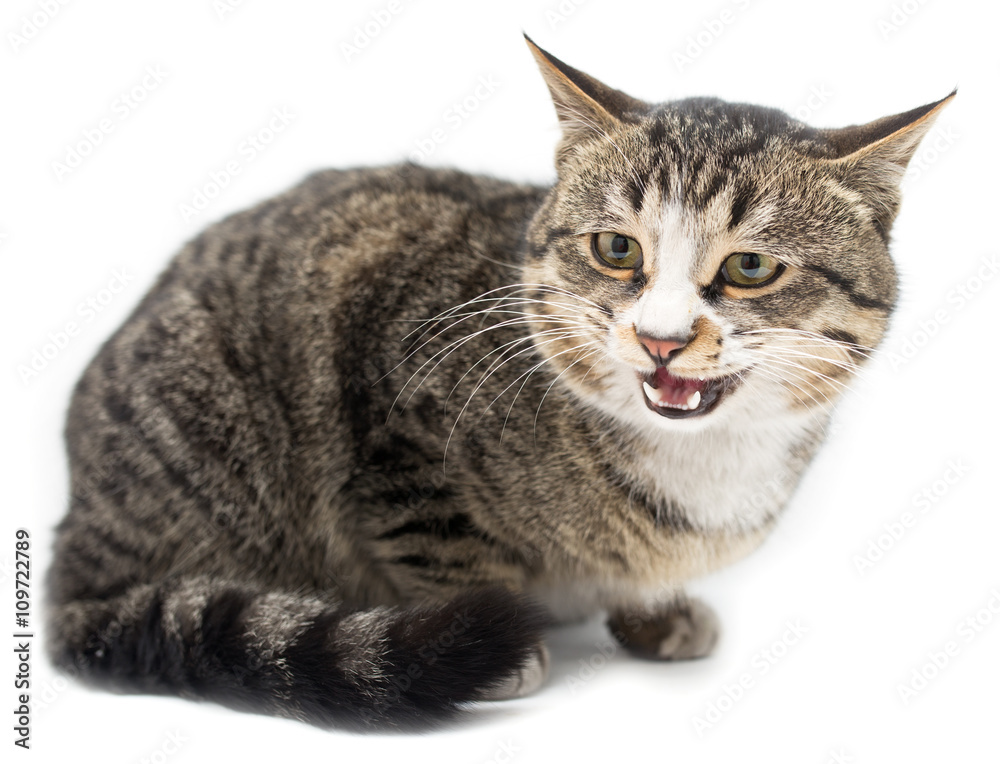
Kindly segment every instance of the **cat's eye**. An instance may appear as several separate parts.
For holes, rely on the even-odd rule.
[[[618,233],[610,232],[602,232],[594,235],[592,239],[592,248],[596,257],[605,263],[617,268],[635,269],[641,265],[642,253],[639,244],[633,239]]]
[[[766,285],[778,277],[784,269],[784,265],[774,258],[768,255],[753,253],[736,253],[729,256],[724,263],[720,272],[723,280],[734,286],[741,287],[757,287]]]

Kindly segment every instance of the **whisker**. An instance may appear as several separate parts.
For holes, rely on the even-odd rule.
[[[783,386],[791,385],[797,388],[808,399],[813,397],[808,393],[779,375],[758,364],[745,370],[736,372],[736,376],[744,383],[744,387],[752,391],[763,406],[767,407],[770,403],[758,387],[746,381],[755,374],[759,374],[766,379],[770,379]],[[828,420],[829,415],[827,409],[819,409],[814,406],[810,406],[805,409],[805,414],[816,423],[821,425]]]
[[[740,335],[784,334],[807,338],[816,342],[819,346],[833,347],[868,358],[875,352],[874,348],[856,343],[835,339],[819,333],[805,330],[782,327],[774,327],[761,329],[741,331]]]
[[[793,348],[772,347],[756,348],[753,352],[773,358],[779,358],[785,361],[794,362],[800,359],[824,363],[861,378],[865,377],[863,370],[851,363],[847,363],[811,353],[805,353]],[[822,377],[822,371],[809,369],[814,373]],[[805,369],[810,368],[803,363],[798,364]]]
[[[505,431],[508,419],[519,396],[533,373],[542,367],[544,361],[531,369],[518,389],[507,411],[501,432],[500,441],[502,443],[503,435]],[[559,373],[546,389],[545,393],[542,398],[542,402],[544,402],[544,397],[559,378],[575,365],[601,349],[600,344],[597,347],[582,358],[578,358],[570,363],[565,369]],[[572,350],[581,350],[585,347],[596,344],[597,340],[590,340],[576,346]],[[486,411],[505,393],[507,388],[488,405]]]
[[[832,405],[833,401],[826,394],[809,376],[823,376],[797,364],[782,359],[768,358],[769,363],[778,364],[778,368],[760,365],[756,368],[763,373],[770,373],[773,378],[780,382],[786,383],[799,391],[808,398],[813,399],[817,393]],[[815,393],[810,394],[796,382],[801,382],[809,386]],[[839,383],[846,388],[845,384],[828,377],[829,382]],[[794,374],[794,382],[788,375]]]
[[[572,298],[606,313],[607,309],[602,306],[567,289],[553,285],[539,283],[521,282],[506,285],[489,290],[477,296],[444,311],[428,319],[428,322],[446,318],[452,313],[470,305],[487,300],[501,300],[508,299],[522,293],[536,291],[546,294],[556,294]],[[492,296],[512,289],[517,290],[506,295]]]
[[[790,387],[799,392],[803,397],[801,402],[805,402],[814,398],[815,393],[823,395],[822,391],[818,390],[815,386],[809,383],[808,380],[802,379],[796,376],[796,380],[804,382],[810,385],[813,389],[814,393],[810,393],[800,385],[790,379],[778,370],[760,365],[754,366],[754,371],[759,374],[776,382],[783,387]]]
[[[531,350],[536,349],[534,345],[520,351],[509,358],[502,364],[496,368],[484,374],[475,387],[457,417],[452,427],[445,445],[444,454],[442,461],[442,468],[445,469],[448,448],[461,419],[476,395],[488,379],[500,369],[504,365],[515,357]],[[552,357],[557,357],[568,351],[563,351]],[[543,359],[538,365],[546,363],[548,359]],[[548,340],[544,345],[558,340]],[[489,407],[482,412],[485,414]]]
[[[438,324],[447,319],[440,319],[430,326],[415,339],[403,360],[402,363],[429,343],[470,318],[481,314],[484,318],[484,324],[486,318],[493,313],[500,310],[500,306],[496,305],[488,309],[483,309],[470,312],[466,314],[456,314],[446,317],[449,319],[458,316],[463,316],[435,334],[428,340],[418,346],[416,346],[419,341]],[[571,314],[568,318],[579,320],[581,315],[587,315],[582,313]],[[524,311],[524,315],[542,315]],[[552,314],[554,317],[560,314]],[[418,331],[419,327],[413,331]]]
[[[509,319],[476,331],[455,340],[436,352],[416,369],[402,386],[393,403],[390,407],[391,412],[399,398],[415,377],[429,364],[434,362],[432,367],[426,373],[423,378],[407,399],[407,403],[436,369],[453,353],[470,341],[488,332],[496,329],[529,324],[538,319],[534,316]],[[526,339],[531,335],[525,335]]]
[[[427,326],[412,343],[411,347],[442,322],[456,316],[462,309],[477,304],[489,302],[495,303],[494,307],[485,311],[487,315],[492,310],[498,309],[506,301],[515,301],[515,304],[537,304],[549,306],[553,303],[535,298],[517,296],[523,292],[534,291],[561,296],[569,296],[595,308],[605,315],[609,314],[607,309],[568,290],[547,285],[525,284],[516,284],[490,291],[451,308],[424,322]],[[577,305],[560,302],[554,304],[572,311],[577,311],[576,317],[587,315]],[[523,287],[510,294],[497,297],[485,297],[494,292],[511,287]],[[432,340],[444,333],[465,319],[461,319],[437,333]],[[405,341],[408,337],[421,330],[422,323],[403,337],[401,341]],[[409,355],[420,350],[425,345],[411,349],[401,363],[405,362]],[[477,311],[470,315],[479,315]]]
[[[799,369],[809,375],[815,376],[834,384],[838,384],[844,388],[849,388],[849,383],[830,376],[797,362],[778,353],[766,351],[758,350],[757,353],[768,358],[769,360]]]
[[[421,323],[401,339],[405,340],[420,332],[401,360],[374,383],[380,382],[397,370],[429,344],[476,315],[484,317],[480,329],[450,342],[430,356],[415,370],[401,387],[389,409],[389,417],[405,391],[423,371],[424,375],[408,397],[405,406],[425,382],[450,355],[468,342],[480,336],[487,331],[535,323],[582,331],[595,329],[593,318],[586,313],[585,307],[592,307],[605,315],[610,315],[608,309],[568,289],[546,284],[523,282],[498,287],[452,307]],[[534,305],[564,309],[567,313],[547,313],[516,309]],[[492,313],[511,316],[487,327],[482,325]],[[577,304],[560,299],[556,300],[545,300],[525,293],[533,293],[574,300]],[[463,309],[485,304],[490,307],[462,313]],[[435,331],[440,324],[450,320],[449,325]],[[432,336],[424,339],[433,330]]]
[[[511,361],[518,356],[549,344],[587,335],[581,333],[577,333],[552,338],[540,343],[534,343],[531,347],[522,349],[507,357],[494,362],[484,373],[469,399],[468,403],[486,381],[504,365]],[[519,375],[508,387],[504,389],[484,411],[488,411],[491,405],[522,377]],[[547,359],[543,358],[534,368],[543,365]]]
[[[543,394],[536,410],[533,422],[533,439],[537,431],[537,422],[542,406],[553,387],[564,374],[575,364],[588,359],[595,354],[604,350],[604,357],[596,364],[592,364],[586,375],[583,377],[584,382],[597,365],[603,362],[608,354],[604,344],[598,344],[595,348],[586,355],[570,364],[552,380]]]
[[[445,410],[447,409],[447,405],[455,391],[470,373],[480,364],[495,353],[503,351],[510,346],[540,339],[550,335],[561,335],[555,339],[564,337],[579,336],[576,330],[557,328],[534,333],[512,340],[492,350],[481,358],[466,371],[454,385],[445,402]],[[487,373],[500,360],[504,358],[503,353],[499,359],[495,359],[487,369]]]

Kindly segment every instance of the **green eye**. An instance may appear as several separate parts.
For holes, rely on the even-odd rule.
[[[721,275],[726,282],[732,285],[740,287],[753,287],[762,286],[772,281],[784,270],[784,265],[774,258],[767,255],[752,253],[736,253],[728,257],[722,266]]]
[[[595,255],[603,262],[613,267],[627,269],[634,269],[640,267],[642,254],[639,244],[633,239],[614,232],[603,232],[594,235],[592,242],[592,247]]]

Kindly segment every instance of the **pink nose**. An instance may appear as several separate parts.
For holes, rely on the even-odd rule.
[[[687,340],[675,337],[671,338],[659,338],[643,335],[637,333],[637,338],[647,352],[655,362],[661,365],[665,365],[671,354],[682,348],[687,344]]]

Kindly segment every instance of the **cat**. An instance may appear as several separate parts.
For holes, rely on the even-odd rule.
[[[214,224],[183,248],[118,332],[103,346],[75,388],[66,424],[72,494],[49,574],[49,648],[55,663],[91,683],[125,692],[170,693],[344,729],[413,728],[446,720],[473,701],[521,696],[539,688],[547,672],[546,630],[551,624],[604,612],[614,637],[637,656],[661,660],[702,658],[717,644],[719,621],[707,604],[685,595],[685,582],[746,556],[768,535],[823,440],[833,405],[880,342],[897,298],[897,276],[887,249],[905,167],[940,111],[956,94],[899,115],[840,129],[814,129],[774,109],[700,97],[652,105],[613,89],[544,52],[529,40],[561,125],[554,186],[541,187],[414,165],[318,172],[283,194]]]

